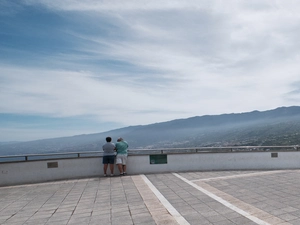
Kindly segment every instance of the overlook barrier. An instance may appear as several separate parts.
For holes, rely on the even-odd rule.
[[[297,146],[235,146],[233,147],[212,147],[186,148],[129,150],[128,164],[127,169],[127,174],[141,174],[171,172],[204,171],[219,170],[241,170],[284,169],[300,169],[300,148]],[[77,179],[81,178],[103,176],[102,156],[102,152],[77,152],[45,154],[34,154],[24,155],[0,156],[0,186],[23,184],[60,180]],[[118,174],[117,168],[115,166],[115,174]]]

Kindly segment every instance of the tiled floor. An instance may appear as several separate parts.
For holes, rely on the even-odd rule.
[[[267,225],[300,224],[300,170],[277,170],[275,171],[223,171],[201,172],[175,173],[155,174],[113,177],[104,177],[15,186],[7,187],[0,187],[0,224],[6,225],[75,224],[81,225],[86,224],[96,225],[105,224],[119,225],[158,224],[204,224],[225,225],[229,224],[246,225],[256,224]]]

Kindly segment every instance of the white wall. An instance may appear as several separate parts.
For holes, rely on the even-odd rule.
[[[171,154],[167,156],[167,164],[150,164],[149,155],[137,155],[128,157],[127,173],[132,174],[172,172],[199,171],[220,170],[237,170],[258,169],[262,170],[267,169],[300,169],[300,152],[278,152],[278,158],[271,158],[271,152],[253,152],[219,153],[176,154]],[[10,163],[4,163],[0,164],[0,186],[14,185],[19,184],[32,183],[88,177],[92,177],[103,176],[103,172],[102,157],[97,158],[89,158],[67,159]],[[58,162],[58,168],[47,168],[47,162]],[[115,165],[115,174],[119,173]]]

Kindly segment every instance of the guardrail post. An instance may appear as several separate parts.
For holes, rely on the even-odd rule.
[[[25,156],[25,161],[28,161],[28,156]]]
[[[80,158],[80,153],[77,153],[77,157]]]

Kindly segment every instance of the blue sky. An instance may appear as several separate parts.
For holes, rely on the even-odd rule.
[[[226,1],[214,0],[190,0],[154,1],[132,0],[125,1],[111,0],[107,1],[91,0],[82,1],[72,0],[0,0],[0,141],[24,141],[101,132],[132,125],[142,125],[195,116],[246,112],[256,110],[262,111],[284,106],[299,105],[300,95],[300,39],[300,2],[289,0],[230,0]]]

